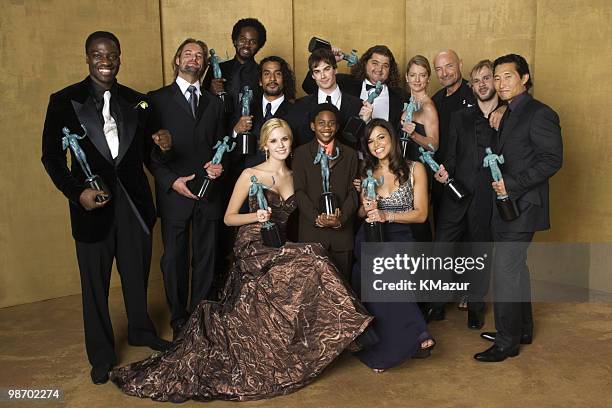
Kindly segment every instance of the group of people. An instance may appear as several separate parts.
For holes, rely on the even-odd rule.
[[[308,383],[346,349],[379,373],[411,359],[428,357],[435,345],[426,323],[444,319],[445,302],[360,302],[361,246],[366,240],[365,223],[382,222],[387,242],[431,241],[468,243],[463,252],[476,250],[469,243],[513,242],[497,250],[493,261],[494,293],[515,294],[522,301],[500,300],[494,306],[496,331],[480,335],[494,344],[474,357],[478,361],[495,362],[518,355],[520,344],[530,344],[533,333],[526,252],[535,231],[549,228],[548,180],[562,165],[562,144],[557,113],[528,94],[531,83],[528,63],[516,53],[477,63],[466,81],[461,76],[462,62],[452,49],[435,56],[433,68],[443,88],[432,97],[426,94],[432,67],[425,56],[413,56],[402,75],[390,48],[375,44],[363,54],[349,74],[337,74],[337,65],[345,55],[339,48],[316,48],[308,58],[309,72],[302,85],[307,95],[296,100],[296,79],[288,63],[280,56],[268,56],[257,63],[254,58],[266,41],[266,29],[257,19],[245,18],[235,23],[231,36],[236,52],[233,59],[219,63],[203,41],[189,38],[180,44],[173,59],[175,81],[145,96],[117,82],[121,51],[119,40],[110,32],[94,31],[85,42],[88,78],[51,95],[43,132],[43,164],[58,189],[68,198],[82,287],[85,342],[94,384],[112,381],[128,394],[163,401],[223,399],[248,400],[286,394]],[[119,271],[128,320],[128,344],[149,347],[158,352],[145,360],[113,369],[117,362],[108,304],[108,291],[113,260]],[[151,256],[151,232],[157,216],[161,219],[163,250],[161,267],[174,341],[159,338],[147,311],[147,285]],[[483,328],[488,273],[469,278],[470,294],[458,304],[468,310],[468,328]],[[483,163],[487,146],[505,157],[502,179],[494,181]],[[518,218],[503,221],[495,207],[496,197],[509,197],[518,209]],[[262,243],[262,226],[277,225],[284,244],[277,248]],[[467,192],[467,199],[456,201],[443,188],[450,178],[460,180]],[[258,151],[249,155],[234,146],[245,135],[256,139]],[[423,151],[434,151],[440,168],[435,172],[418,161]],[[70,134],[78,140],[69,168],[62,136]],[[360,188],[367,176],[379,179],[374,199]],[[332,191],[337,208],[326,212],[320,204],[321,196]],[[156,206],[144,170],[145,165],[154,177]],[[204,182],[212,187],[205,196],[198,194]],[[83,161],[102,183],[95,184]],[[222,144],[226,154],[215,154]]]

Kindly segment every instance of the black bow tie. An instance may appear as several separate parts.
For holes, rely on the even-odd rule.
[[[368,91],[372,89],[375,89],[376,87],[375,85],[367,84],[366,85],[366,91]]]

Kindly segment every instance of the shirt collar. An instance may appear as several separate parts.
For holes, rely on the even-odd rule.
[[[196,87],[196,92],[198,96],[202,96],[201,95],[200,85],[199,80],[192,84],[183,78],[179,76],[178,75],[175,81],[179,87],[183,95],[188,96],[187,94],[187,90],[190,85],[192,85]]]
[[[274,115],[279,107],[283,102],[285,99],[284,95],[282,95],[273,101],[268,101],[265,96],[264,94],[262,97],[262,109],[264,116],[266,111],[266,107],[268,103],[271,103],[271,113]]]
[[[326,145],[317,139],[316,139],[319,145],[320,146],[324,147],[326,154],[333,157],[335,141],[335,139],[334,139]]]
[[[528,91],[525,91],[513,98],[511,102],[509,102],[508,106],[511,111],[515,110],[521,102],[522,101],[525,99],[527,92]]]
[[[372,82],[367,79],[364,79],[364,81],[362,83],[361,93],[363,94],[365,92],[367,96],[367,94],[366,85],[375,86]],[[388,96],[388,87],[387,85],[383,83],[383,89],[380,95],[378,96],[381,97]]]
[[[336,107],[338,107],[340,98],[341,98],[341,93],[340,89],[338,85],[336,85],[336,87],[334,91],[330,94],[332,102]],[[318,89],[318,103],[325,103],[327,97],[329,95],[320,89]]]

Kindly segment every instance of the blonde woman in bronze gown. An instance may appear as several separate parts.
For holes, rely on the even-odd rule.
[[[227,225],[240,226],[234,249],[236,260],[231,270],[220,302],[203,301],[194,310],[183,331],[168,351],[115,370],[111,374],[111,380],[127,394],[162,401],[182,402],[189,399],[198,400],[222,399],[229,400],[254,400],[290,393],[309,383],[365,329],[372,319],[340,278],[337,271],[319,244],[287,243],[280,248],[266,247],[261,242],[260,229],[263,222],[270,220],[277,224],[283,233],[287,219],[296,206],[291,172],[284,162],[291,150],[292,135],[287,123],[280,119],[271,119],[262,126],[260,147],[266,151],[267,160],[258,166],[245,169],[236,183],[224,220]],[[252,175],[269,188],[264,191],[269,206],[267,210],[257,210],[257,198],[248,196]],[[240,207],[248,197],[251,213],[239,214]]]

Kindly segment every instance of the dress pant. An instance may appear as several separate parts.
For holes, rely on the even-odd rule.
[[[128,322],[128,340],[138,342],[157,334],[147,312],[147,291],[152,245],[151,237],[140,222],[121,187],[119,187],[107,205],[114,205],[115,213],[114,221],[107,237],[102,241],[93,243],[75,242],[81,281],[85,341],[88,358],[91,365],[115,364],[114,335],[109,313],[108,298],[113,259],[115,259],[121,281],[123,296]]]
[[[216,264],[219,221],[206,219],[201,204],[196,202],[191,218],[186,220],[175,220],[168,216],[162,217],[161,222],[162,237],[164,248],[161,263],[167,301],[171,311],[171,325],[174,329],[183,324],[191,312],[202,300],[207,299],[211,290]],[[191,289],[189,292],[189,280],[190,262],[191,264]],[[190,254],[190,235],[191,237],[191,257]],[[190,300],[187,298],[190,292]]]
[[[448,219],[443,213],[439,215],[436,232],[436,242],[455,242],[455,256],[481,257],[486,253],[485,266],[483,270],[473,270],[460,275],[454,273],[451,279],[457,282],[469,282],[468,293],[468,309],[477,312],[484,310],[484,299],[488,291],[490,283],[490,274],[493,245],[491,243],[492,238],[490,228],[491,206],[483,207],[484,203],[489,203],[491,200],[482,200],[478,195],[465,198],[471,201],[463,217],[459,220]],[[438,303],[434,306],[441,308],[443,304]],[[490,195],[490,191],[486,190],[487,195]]]
[[[520,344],[521,335],[533,335],[533,323],[531,301],[530,275],[527,263],[527,251],[535,232],[499,232],[493,231],[493,238],[495,242],[495,253],[493,263],[493,273],[494,281],[493,286],[495,298],[494,309],[495,326],[497,331],[495,342],[499,347],[514,347]]]

